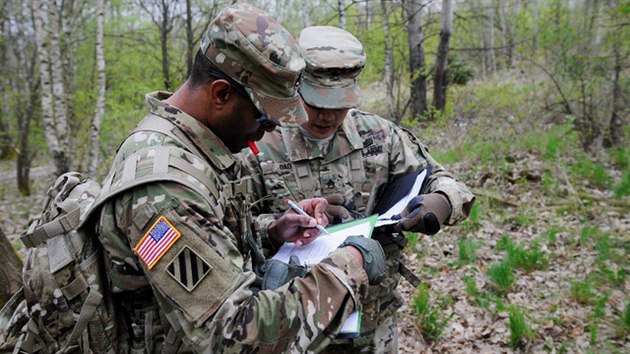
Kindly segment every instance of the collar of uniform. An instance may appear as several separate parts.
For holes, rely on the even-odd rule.
[[[280,127],[282,133],[284,142],[287,147],[291,145],[291,149],[287,148],[287,153],[288,157],[291,162],[322,157],[324,158],[323,163],[328,163],[333,161],[363,147],[361,138],[357,131],[352,115],[349,113],[341,127],[337,131],[332,139],[328,148],[328,152],[324,157],[316,145],[312,143],[308,143],[297,128],[292,128]]]
[[[209,129],[194,118],[179,109],[164,102],[164,100],[171,96],[171,92],[157,91],[146,95],[146,103],[151,113],[161,117],[167,119],[179,128],[187,136],[212,164],[222,170],[226,170],[236,163],[233,155],[220,139]]]

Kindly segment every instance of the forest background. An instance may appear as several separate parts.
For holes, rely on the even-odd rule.
[[[424,283],[415,289],[403,282],[400,288],[406,303],[399,312],[400,352],[478,352],[623,353],[630,349],[630,145],[630,0],[481,0],[477,1],[431,0],[318,0],[314,1],[264,0],[251,2],[272,14],[295,35],[309,25],[331,25],[345,28],[362,41],[367,53],[367,65],[359,80],[363,93],[362,110],[373,112],[413,131],[429,148],[434,157],[474,190],[478,200],[469,219],[432,237],[410,234],[405,260]],[[0,5],[0,279],[0,304],[16,291],[24,249],[18,237],[30,219],[38,215],[47,188],[63,171],[79,170],[102,181],[118,145],[145,114],[144,94],[157,90],[174,90],[185,80],[201,35],[216,12],[232,1],[96,0],[4,0]]]

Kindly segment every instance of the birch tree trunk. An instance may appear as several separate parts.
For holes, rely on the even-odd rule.
[[[66,106],[66,97],[64,81],[65,79],[63,66],[63,60],[60,40],[59,35],[61,32],[60,24],[61,20],[60,12],[55,0],[48,0],[49,15],[48,28],[48,35],[50,39],[50,63],[52,87],[54,114],[57,136],[60,146],[63,151],[66,158],[66,164],[64,173],[68,171],[70,167],[68,151],[69,143],[69,137],[68,118]]]
[[[365,0],[364,4],[365,10],[365,28],[368,32],[369,31],[371,22],[370,2],[369,0]]]
[[[304,22],[304,27],[308,27],[312,26],[312,22],[310,18],[310,9],[307,1],[302,1],[301,4],[300,12]]]
[[[452,5],[451,0],[443,0],[442,5],[442,21],[440,33],[440,39],[436,59],[436,65],[434,84],[434,90],[433,105],[437,109],[443,112],[446,104],[447,76],[449,43],[452,29]]]
[[[21,274],[22,262],[18,256],[4,233],[2,229],[0,229],[0,284],[4,284],[0,288],[0,296],[3,300],[7,300],[20,289],[21,283]]]
[[[345,12],[345,1],[343,0],[338,0],[337,2],[339,17],[340,27],[345,30],[347,29],[347,24]]]
[[[58,77],[59,73],[58,68],[53,70],[53,67],[60,64],[51,62],[59,58],[58,51],[53,55],[51,36],[49,34],[50,30],[47,12],[49,3],[44,4],[41,0],[32,0],[31,4],[32,8],[35,34],[38,51],[39,72],[41,84],[41,95],[42,117],[44,128],[44,132],[49,151],[56,169],[57,176],[69,171],[70,165],[70,161],[66,151],[67,143],[62,140],[62,138],[67,139],[67,122],[65,121],[64,110],[61,106],[59,112],[56,111],[55,94],[59,95],[58,90],[63,90],[63,85],[61,82],[55,83],[54,79]],[[58,44],[57,40],[54,44]]]
[[[384,33],[385,70],[386,95],[386,99],[389,112],[389,116],[395,120],[398,125],[399,121],[395,114],[393,93],[394,77],[393,79],[394,67],[394,59],[392,50],[390,44],[389,19],[388,16],[387,1],[385,0],[380,1],[382,11],[381,15],[382,25]]]
[[[425,112],[427,107],[426,88],[426,74],[424,46],[423,48],[424,37],[422,21],[422,5],[420,0],[406,0],[406,10],[408,19],[407,24],[409,52],[410,76],[410,82],[411,116],[416,117],[420,116]]]
[[[96,108],[95,114],[91,126],[91,140],[88,170],[87,174],[93,178],[96,174],[99,161],[99,140],[102,122],[104,117],[105,109],[106,85],[106,66],[104,54],[104,42],[103,44],[104,34],[103,24],[104,18],[104,4],[105,0],[97,0],[96,29],[95,52],[98,80],[98,84]]]

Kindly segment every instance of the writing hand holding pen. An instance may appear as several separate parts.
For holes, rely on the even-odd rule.
[[[296,204],[292,201],[290,199],[286,199],[285,202],[295,211],[299,214],[305,216],[310,216]],[[322,234],[329,235],[331,234],[321,225],[316,223],[315,228],[316,228],[322,232]]]
[[[328,224],[328,220],[324,212],[328,204],[325,198],[313,198],[304,200],[298,203],[290,202],[297,206],[303,213],[301,213],[292,207],[278,218],[270,223],[267,230],[267,234],[270,241],[277,247],[286,242],[294,242],[297,246],[307,244],[315,240],[322,232],[329,233],[323,228]]]

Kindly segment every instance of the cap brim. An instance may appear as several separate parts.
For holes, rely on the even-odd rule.
[[[307,114],[297,93],[292,97],[286,98],[281,98],[265,95],[265,94],[246,87],[246,89],[257,107],[271,120],[280,124],[280,125],[290,127],[299,126],[307,122],[308,118]]]
[[[354,83],[344,87],[328,87],[316,85],[306,80],[300,80],[300,91],[303,99],[310,105],[316,107],[328,109],[333,109],[354,108],[358,106],[360,102],[360,93],[358,88]]]

